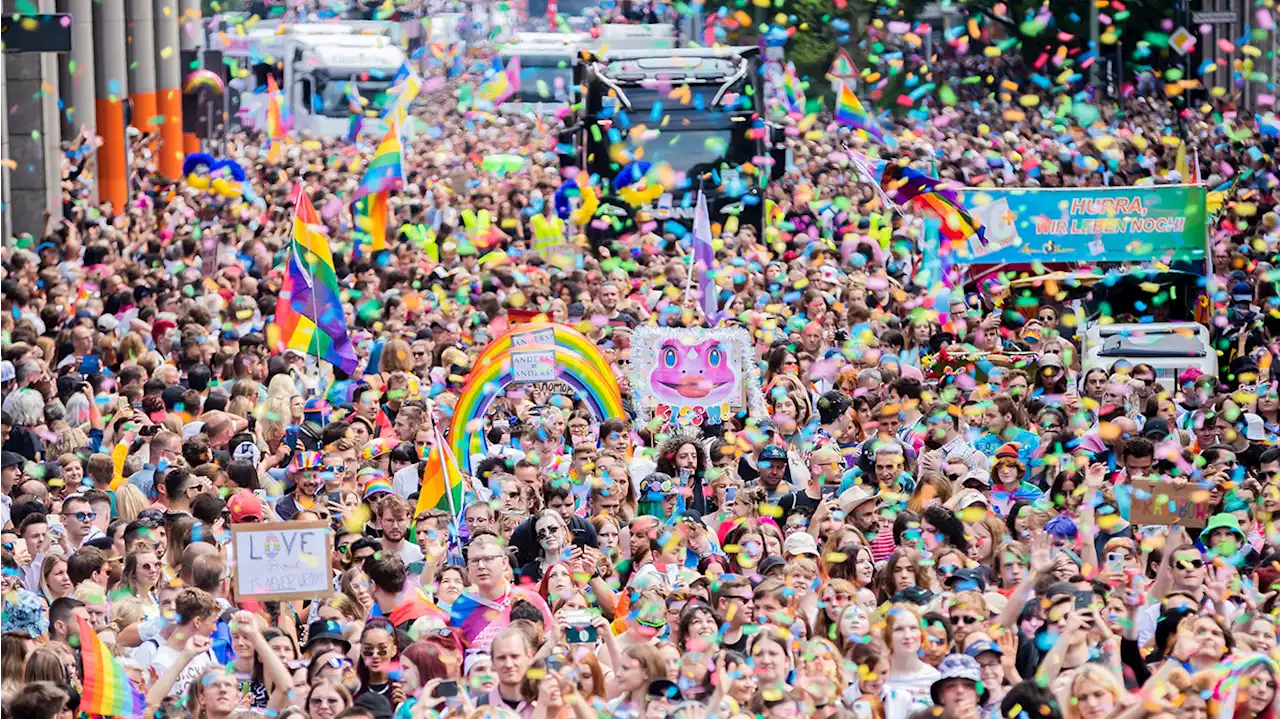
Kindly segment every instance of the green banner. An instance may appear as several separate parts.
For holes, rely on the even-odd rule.
[[[966,264],[1156,261],[1204,261],[1206,250],[1206,188],[1199,186],[1179,185],[1087,189],[969,189],[960,193],[961,202],[985,228],[985,247],[975,237],[956,251],[956,262]]]

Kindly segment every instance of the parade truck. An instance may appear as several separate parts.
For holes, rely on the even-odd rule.
[[[576,99],[578,86],[574,81],[573,69],[580,52],[597,53],[603,50],[670,51],[678,45],[674,27],[668,24],[649,25],[604,25],[595,32],[520,32],[498,52],[503,64],[508,67],[513,59],[519,59],[521,86],[498,107],[499,112],[510,114],[535,113],[542,116],[556,115],[566,110]]]
[[[593,40],[589,33],[555,33],[521,32],[516,34],[514,41],[502,47],[498,53],[504,67],[510,67],[512,60],[518,60],[520,69],[520,86],[496,109],[503,114],[522,114],[531,112],[543,116],[556,115],[572,103],[577,91],[573,81],[573,67],[579,51],[588,47]]]
[[[752,46],[659,52],[636,50],[608,51],[602,56],[584,55],[575,66],[575,80],[585,94],[559,135],[558,152],[562,166],[578,167],[601,180],[597,220],[584,230],[594,246],[606,245],[618,237],[652,227],[653,232],[681,237],[692,229],[698,190],[706,195],[711,224],[726,227],[749,224],[762,230],[764,187],[768,172],[742,173],[742,167],[770,154],[770,134],[764,124],[758,50]],[[639,207],[624,198],[637,177],[656,168],[659,174],[679,178],[675,190],[646,193]]]
[[[362,134],[385,134],[387,124],[378,118],[389,97],[395,74],[407,58],[399,43],[396,23],[373,21],[350,21],[319,23],[281,23],[264,20],[244,29],[243,33],[211,33],[210,47],[221,52],[225,61],[235,72],[228,88],[231,129],[260,129],[265,128],[268,79],[272,75],[292,116],[293,130],[321,137],[345,136],[350,127],[351,106],[347,87],[351,84],[366,102],[363,106],[369,118],[363,124]]]
[[[1209,323],[1212,304],[1212,256],[1209,252],[1205,187],[1190,185],[1151,185],[1131,187],[1050,189],[1046,188],[969,188],[958,193],[961,202],[983,226],[984,232],[956,248],[956,263],[967,275],[966,287],[982,288],[995,278],[1011,288],[1004,305],[1031,320],[1046,306],[1071,319],[1061,322],[1058,330],[1075,345],[1083,372],[1097,366],[1109,370],[1118,362],[1151,365],[1159,382],[1170,388],[1178,375],[1191,368],[1214,376],[1224,365],[1213,346]],[[1022,331],[1017,323],[1006,326],[1012,332]]]

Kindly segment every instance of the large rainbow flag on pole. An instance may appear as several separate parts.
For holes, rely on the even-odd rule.
[[[353,212],[357,232],[354,245],[354,256],[358,258],[372,255],[386,248],[387,211],[391,191],[403,189],[402,147],[398,134],[398,125],[393,121],[385,137],[376,150],[366,169],[359,185],[355,190]]]
[[[448,511],[456,517],[463,508],[462,476],[460,468],[448,442],[444,440],[438,426],[433,423],[433,443],[428,454],[414,516],[431,509],[440,509]]]
[[[145,699],[133,684],[94,630],[83,617],[77,617],[79,639],[83,669],[83,690],[81,694],[79,713],[109,717],[141,717],[145,707]]]
[[[285,348],[298,350],[329,362],[349,374],[355,371],[357,363],[353,344],[347,331],[333,259],[326,238],[316,228],[322,226],[321,220],[300,182],[294,189],[295,214],[292,240],[290,244],[285,277],[276,308],[275,321],[280,331],[280,342]]]

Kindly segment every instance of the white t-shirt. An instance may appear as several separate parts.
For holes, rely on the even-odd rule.
[[[416,544],[403,540],[401,546],[397,551],[398,555],[406,565],[418,562],[424,561],[425,557],[420,547]]]
[[[882,698],[886,719],[903,719],[914,711],[932,706],[931,687],[941,676],[938,670],[925,664],[913,674],[889,677],[884,684]]]
[[[203,670],[217,661],[211,649],[191,659],[169,691],[169,697],[180,697],[186,695],[192,681],[196,679]],[[151,666],[153,674],[153,681],[161,676],[172,666],[180,660],[180,652],[162,644],[156,651],[152,659]]]

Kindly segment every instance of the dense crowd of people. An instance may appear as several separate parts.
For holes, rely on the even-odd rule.
[[[254,136],[231,136],[225,154],[241,162],[262,204],[224,202],[142,172],[128,208],[91,206],[92,152],[68,154],[63,188],[67,220],[4,244],[2,348],[3,713],[21,719],[75,713],[85,680],[78,620],[88,621],[145,700],[145,717],[429,717],[758,717],[1016,719],[1278,719],[1277,583],[1280,579],[1280,384],[1276,380],[1273,260],[1280,248],[1271,140],[1199,114],[1184,119],[1199,175],[1210,186],[1235,182],[1210,235],[1216,282],[1213,328],[1224,357],[1218,377],[1190,370],[1171,378],[1130,362],[1082,371],[1071,314],[1051,295],[1031,307],[998,304],[1000,282],[950,288],[948,307],[936,305],[940,278],[924,280],[920,217],[885,213],[878,194],[851,169],[845,147],[907,161],[960,184],[1062,187],[1174,182],[1176,107],[1151,95],[1129,99],[1124,113],[1010,107],[993,80],[960,86],[962,101],[902,116],[891,153],[821,119],[787,134],[792,165],[766,189],[779,219],[719,233],[715,277],[724,324],[748,328],[768,410],[694,428],[638,421],[627,374],[634,328],[706,324],[689,288],[689,239],[637,230],[560,266],[533,250],[533,217],[551,213],[562,174],[544,122],[460,108],[450,84],[421,98],[413,113],[436,130],[405,139],[405,189],[393,196],[390,249],[356,260],[346,202],[370,147],[297,137],[273,163]],[[611,361],[628,416],[601,418],[558,385],[511,386],[479,423],[489,441],[464,478],[463,508],[416,512],[419,481],[477,355],[518,309],[584,332]],[[282,351],[272,322],[293,224],[290,191],[299,180],[323,217],[360,366],[351,375],[294,350]],[[301,521],[331,525],[332,591],[289,602],[236,597],[230,525]],[[1131,507],[1187,490],[1206,515],[1192,527],[1134,524]],[[972,361],[940,376],[921,361],[945,350],[955,356],[1019,351],[1026,360],[997,367]],[[498,174],[481,168],[496,153],[526,157],[524,169]],[[494,231],[477,235],[463,211],[490,210]],[[965,59],[954,75],[982,74],[985,61]]]

